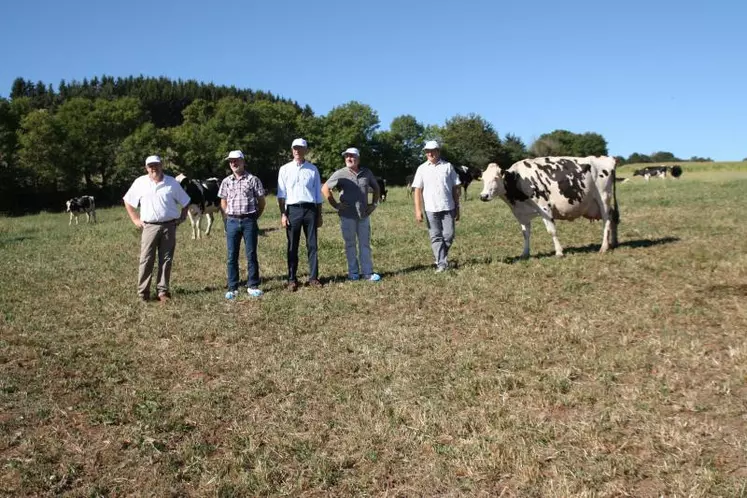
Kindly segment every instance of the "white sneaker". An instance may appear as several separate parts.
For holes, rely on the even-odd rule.
[[[263,295],[263,291],[257,288],[248,288],[247,291],[249,296],[255,298],[260,297]]]
[[[225,294],[225,298],[228,300],[232,300],[238,297],[238,291],[234,290],[235,291],[229,291]]]

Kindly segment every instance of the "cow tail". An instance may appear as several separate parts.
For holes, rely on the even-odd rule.
[[[615,225],[619,225],[620,221],[620,216],[616,193],[616,170],[617,169],[613,168],[611,173],[613,189],[612,195],[613,197],[613,206],[610,213],[611,219]]]

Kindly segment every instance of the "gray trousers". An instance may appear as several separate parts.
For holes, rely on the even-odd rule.
[[[169,292],[169,283],[176,242],[176,221],[163,224],[144,224],[142,231],[138,279],[138,295],[147,298],[150,294],[150,288],[154,264],[158,255],[157,283],[156,287],[159,295]]]
[[[340,217],[340,225],[343,238],[345,245],[345,250],[348,267],[348,277],[354,278],[360,276],[369,277],[373,272],[373,266],[371,249],[370,244],[370,218],[368,217],[360,220],[353,218]],[[360,259],[360,269],[359,266],[359,257]]]
[[[426,210],[426,215],[431,245],[435,261],[438,267],[443,268],[448,268],[448,253],[454,239],[455,231],[455,211],[427,212]]]

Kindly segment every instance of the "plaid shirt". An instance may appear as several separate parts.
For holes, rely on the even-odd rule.
[[[255,176],[245,171],[239,178],[232,174],[224,179],[219,187],[218,197],[227,201],[226,214],[230,216],[249,214],[256,212],[257,208],[257,199],[264,196],[265,192],[261,181]]]

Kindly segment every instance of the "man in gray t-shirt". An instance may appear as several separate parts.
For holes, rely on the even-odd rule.
[[[373,272],[373,265],[370,244],[370,221],[369,217],[378,204],[380,193],[380,188],[373,174],[369,169],[360,166],[360,155],[357,148],[349,148],[343,154],[347,166],[335,171],[322,187],[322,194],[339,214],[341,230],[345,245],[345,249],[348,266],[348,280],[355,280],[363,279],[371,281],[379,281],[381,276]],[[336,201],[332,192],[335,189],[340,192],[340,203]],[[372,203],[368,204],[368,195],[369,187],[373,192]],[[360,268],[359,263],[358,252],[360,253]]]

